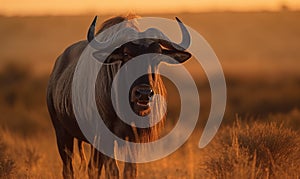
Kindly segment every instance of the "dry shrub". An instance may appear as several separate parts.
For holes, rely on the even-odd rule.
[[[8,178],[12,175],[15,168],[15,161],[9,158],[8,157],[6,153],[7,147],[5,144],[0,141],[0,178]]]
[[[280,113],[276,114],[272,114],[267,117],[268,121],[275,121],[281,123],[283,123],[286,127],[291,128],[291,129],[300,131],[300,113],[299,109],[296,108],[285,114]]]
[[[36,136],[36,138],[31,138],[25,139],[22,137],[5,129],[0,129],[0,133],[1,139],[4,145],[7,150],[5,150],[5,156],[13,162],[13,168],[10,173],[8,178],[55,178],[52,169],[56,164],[52,162],[52,167],[49,167],[49,161],[52,161],[52,157],[50,157],[45,160],[45,150],[47,155],[51,155],[51,145],[45,147],[42,145],[49,142],[49,140],[44,140],[45,136]]]
[[[207,147],[207,159],[205,163],[207,167],[206,170],[211,177],[222,178],[283,178],[299,178],[300,174],[299,170],[300,164],[300,139],[298,133],[287,128],[280,124],[272,122],[268,123],[254,122],[246,124],[243,124],[237,120],[232,127],[226,127],[221,130],[211,146]]]

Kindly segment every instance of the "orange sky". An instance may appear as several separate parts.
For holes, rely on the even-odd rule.
[[[284,4],[288,5],[292,9],[300,9],[300,0],[248,0],[250,1],[242,0],[104,0],[106,1],[100,0],[0,0],[0,14],[9,15],[33,15],[50,14],[54,15],[61,14],[76,14],[94,12],[109,13],[131,12],[136,12],[140,13],[145,12],[192,12],[218,10],[235,10],[239,11],[252,10],[276,10],[280,9],[281,5]]]

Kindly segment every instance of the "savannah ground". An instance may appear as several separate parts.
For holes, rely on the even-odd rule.
[[[201,66],[193,59],[185,64],[195,79],[199,91],[201,102],[200,115],[198,125],[191,137],[179,150],[167,157],[158,161],[139,165],[138,176],[142,178],[204,178],[208,177],[225,178],[299,178],[300,156],[300,57],[299,45],[300,39],[300,12],[247,12],[242,13],[228,12],[189,14],[174,14],[154,15],[174,19],[174,15],[180,17],[184,23],[198,31],[210,44],[215,51],[223,67],[227,84],[227,105],[225,115],[220,129],[213,141],[205,149],[199,149],[197,146],[210,109],[210,96],[209,85]],[[61,177],[62,164],[56,146],[55,136],[46,107],[45,98],[47,81],[56,57],[69,45],[79,40],[85,39],[88,26],[93,18],[91,16],[53,17],[0,17],[0,122],[0,177],[9,178],[56,178]],[[178,93],[173,84],[166,80],[167,87],[170,95],[168,108],[167,131],[170,131],[176,122],[180,109]],[[79,167],[79,156],[75,154],[75,170]],[[79,178],[87,177],[82,171],[75,174]],[[108,15],[100,15],[100,21],[107,19]],[[88,156],[90,147],[86,146]]]

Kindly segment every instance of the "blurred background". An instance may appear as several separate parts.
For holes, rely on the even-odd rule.
[[[246,2],[241,0],[212,0],[208,1],[188,0],[184,1],[178,0],[167,0],[163,1],[155,0],[146,0],[142,1],[136,0],[113,0],[109,1],[89,0],[83,2],[79,0],[67,0],[61,1],[57,0],[47,1],[30,0],[26,1],[16,0],[1,0],[1,6],[0,8],[1,14],[12,16],[19,15],[33,15],[31,16],[40,15],[72,15],[96,13],[97,14],[102,13],[106,14],[125,13],[129,11],[133,11],[137,13],[181,13],[186,12],[191,13],[196,12],[225,11],[277,11],[283,9],[299,10],[300,4],[299,0],[268,0],[262,1],[258,0],[254,0]]]
[[[300,126],[300,22],[300,0],[267,0],[263,1],[223,0],[200,1],[196,0],[167,0],[163,1],[153,0],[113,0],[109,1],[89,0],[40,1],[36,0],[0,0],[0,136],[0,177],[35,178],[54,178],[61,177],[61,163],[56,146],[54,131],[46,107],[46,90],[47,82],[56,58],[72,43],[86,39],[87,30],[94,16],[99,15],[98,25],[109,17],[131,13],[143,16],[162,17],[172,19],[176,16],[203,36],[215,51],[224,70],[228,91],[226,111],[219,135],[213,141],[207,148],[210,152],[196,148],[210,109],[210,89],[205,74],[194,58],[185,64],[195,80],[201,97],[201,112],[198,126],[188,142],[178,151],[166,158],[149,164],[140,164],[139,176],[144,177],[198,178],[212,176],[230,176],[231,167],[240,169],[236,172],[242,176],[254,175],[258,177],[283,176],[300,176],[299,172],[292,167],[300,166],[299,130]],[[165,80],[171,99],[169,97],[167,131],[171,131],[178,117],[180,106],[178,92],[170,80]],[[241,142],[246,137],[262,139],[256,145],[248,141],[244,144],[234,145],[235,137]],[[249,160],[241,160],[236,154],[236,149],[245,155],[240,149],[245,149]],[[295,146],[277,153],[269,146],[288,146]],[[275,173],[287,169],[276,163],[282,163],[291,170],[286,173]],[[258,152],[261,146],[263,152],[267,146],[269,153]],[[225,160],[213,163],[221,155]],[[79,157],[75,154],[75,166],[79,161]],[[81,173],[75,173],[79,178],[86,177]],[[238,167],[249,165],[249,168],[243,169]],[[189,161],[183,164],[183,156]],[[253,161],[256,167],[253,173]],[[227,156],[232,150],[234,154]],[[269,138],[259,138],[265,135]],[[214,153],[207,159],[209,153]],[[241,173],[246,170],[251,173]],[[265,142],[264,146],[259,145]]]

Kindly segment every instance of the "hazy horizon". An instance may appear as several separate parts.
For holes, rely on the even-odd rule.
[[[169,13],[194,13],[207,12],[230,11],[279,11],[283,9],[296,10],[300,10],[300,0],[267,0],[265,1],[255,0],[247,2],[240,0],[213,0],[205,2],[204,1],[190,0],[183,1],[177,0],[166,0],[162,2],[155,0],[145,0],[141,1],[137,0],[112,0],[108,2],[102,2],[98,0],[87,0],[83,2],[79,0],[66,0],[62,1],[56,0],[49,1],[49,0],[44,1],[32,0],[23,1],[19,0],[0,0],[1,5],[0,10],[0,15],[7,16],[29,16],[52,15],[72,15],[99,14],[116,14],[132,12],[141,14],[154,13],[152,14]]]
[[[152,16],[163,15],[176,15],[180,14],[184,15],[193,14],[206,14],[233,13],[243,13],[241,14],[251,13],[255,14],[256,13],[280,13],[284,11],[283,9],[273,10],[263,10],[265,9],[259,10],[245,10],[241,11],[237,10],[214,10],[200,11],[190,12],[186,11],[176,12],[169,11],[171,12],[148,12],[130,11],[110,12],[92,11],[79,13],[69,14],[65,13],[57,14],[46,13],[42,14],[1,14],[1,11],[0,13],[0,17],[9,18],[18,17],[22,18],[31,17],[74,17],[95,16],[95,15],[102,16],[113,16],[117,15],[136,14],[141,16],[154,15]],[[300,9],[288,9],[285,11],[294,12],[300,12]]]

